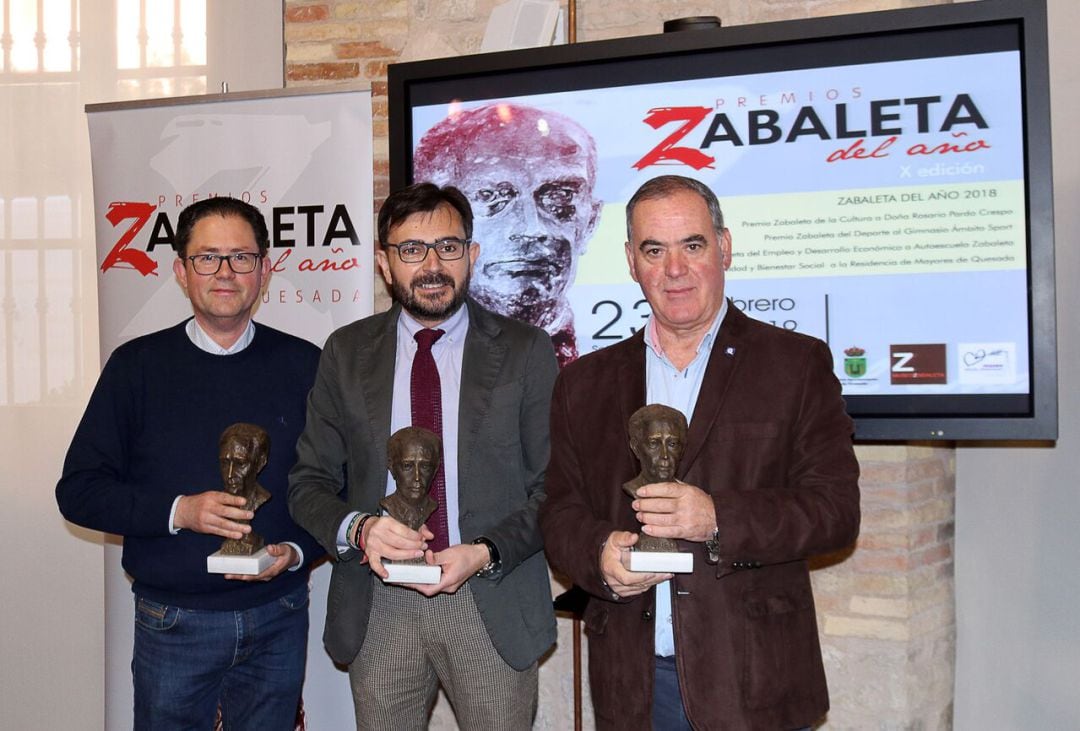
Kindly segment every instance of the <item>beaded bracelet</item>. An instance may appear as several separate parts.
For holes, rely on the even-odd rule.
[[[348,525],[345,533],[346,541],[353,550],[358,550],[358,547],[353,540],[355,524],[364,516],[364,513],[359,513],[359,512],[353,516]]]
[[[365,552],[366,548],[363,536],[363,530],[365,525],[368,520],[375,516],[372,514],[363,514],[359,519],[356,527],[355,544],[358,550]]]

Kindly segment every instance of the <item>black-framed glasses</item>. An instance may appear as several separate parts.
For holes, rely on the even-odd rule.
[[[396,249],[401,261],[405,263],[419,263],[424,261],[427,257],[429,250],[434,250],[440,260],[449,261],[461,259],[472,240],[453,237],[446,237],[431,243],[418,240],[409,240],[396,244],[384,244],[384,247]]]
[[[236,274],[247,274],[253,272],[264,255],[256,252],[240,252],[231,254],[200,254],[183,257],[190,261],[195,272],[201,275],[214,275],[218,273],[223,262],[227,261],[231,270]]]

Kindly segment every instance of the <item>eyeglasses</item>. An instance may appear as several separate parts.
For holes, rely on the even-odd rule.
[[[384,244],[384,247],[396,249],[401,261],[405,263],[419,263],[424,261],[427,257],[429,250],[434,249],[439,259],[445,261],[451,261],[461,259],[472,240],[453,237],[446,237],[432,243],[416,240],[409,240],[396,244]]]
[[[223,261],[227,261],[232,272],[236,274],[245,274],[253,272],[264,255],[260,253],[250,252],[240,252],[226,255],[218,254],[202,254],[183,257],[190,262],[195,272],[201,275],[214,275],[218,273]]]

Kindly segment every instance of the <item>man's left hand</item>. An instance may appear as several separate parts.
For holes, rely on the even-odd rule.
[[[275,561],[261,573],[256,575],[225,574],[224,579],[243,581],[269,581],[284,571],[296,564],[298,557],[296,552],[292,546],[286,543],[268,544],[266,547],[269,554],[275,557]]]
[[[457,544],[437,553],[427,550],[425,555],[426,563],[443,567],[441,578],[438,584],[403,584],[427,596],[443,593],[453,594],[469,579],[490,561],[490,552],[484,544]]]
[[[633,501],[632,506],[645,534],[656,537],[680,539],[689,541],[702,542],[711,538],[717,525],[715,508],[712,498],[698,487],[680,482],[667,482],[646,485],[636,490],[637,498]]]

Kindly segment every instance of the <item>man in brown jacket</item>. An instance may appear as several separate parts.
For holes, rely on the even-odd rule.
[[[858,467],[851,444],[852,424],[845,412],[828,347],[820,341],[747,318],[724,298],[724,273],[731,261],[731,239],[714,194],[697,180],[665,175],[645,183],[628,202],[628,263],[653,311],[647,325],[633,337],[567,365],[557,381],[552,406],[551,455],[540,519],[549,561],[594,596],[586,609],[591,688],[598,728],[793,729],[811,726],[828,710],[828,700],[806,559],[853,544],[859,525]],[[619,487],[639,471],[626,433],[629,416],[645,403],[661,403],[683,411],[691,421],[676,480],[642,487],[632,502]],[[681,550],[694,553],[693,574],[629,573],[623,563],[639,529],[650,535],[677,539]]]

